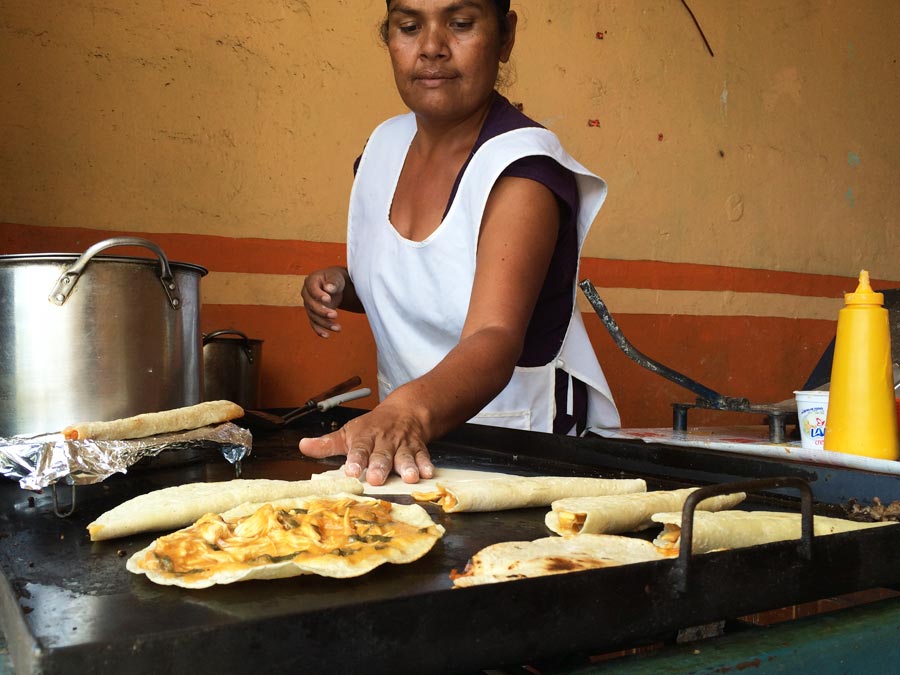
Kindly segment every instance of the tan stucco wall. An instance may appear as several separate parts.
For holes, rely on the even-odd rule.
[[[714,51],[711,57],[683,5],[677,0],[513,0],[521,19],[508,96],[553,130],[581,162],[609,180],[610,196],[585,249],[586,256],[702,263],[853,276],[864,265],[882,278],[897,278],[900,140],[893,121],[900,104],[899,2],[883,0],[695,0],[689,2]],[[342,242],[352,162],[373,125],[401,109],[376,31],[385,4],[380,0],[4,0],[0,14],[0,222]]]
[[[900,136],[892,130],[900,94],[899,3],[810,0],[695,0],[689,2],[716,55],[711,58],[680,1],[568,2],[533,3],[522,39],[533,47],[519,52],[520,85],[530,109],[557,129],[571,148],[610,181],[610,202],[601,219],[604,236],[591,239],[590,254],[620,258],[702,262],[749,267],[852,274],[861,263],[897,273],[896,181],[900,175]],[[553,45],[549,62],[541,68],[536,45]],[[600,129],[585,128],[586,118],[600,118]],[[606,32],[602,41],[590,41],[594,28]],[[552,6],[552,24],[543,18]]]
[[[340,239],[353,154],[363,143],[372,117],[392,113],[398,106],[387,90],[387,70],[372,30],[381,9],[376,2],[310,2],[285,0],[129,1],[14,0],[3,5],[2,103],[7,117],[3,143],[2,217],[9,222],[56,225],[323,240]]]

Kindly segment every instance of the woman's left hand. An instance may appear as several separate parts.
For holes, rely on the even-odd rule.
[[[407,483],[416,483],[421,478],[431,478],[434,474],[434,467],[424,441],[425,433],[416,417],[401,409],[382,403],[373,410],[349,421],[338,431],[319,437],[303,438],[298,445],[302,454],[312,457],[319,458],[346,454],[345,473],[349,476],[359,478],[365,469],[366,481],[372,485],[383,485],[393,469]]]

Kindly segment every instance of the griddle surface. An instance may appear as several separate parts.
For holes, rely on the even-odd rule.
[[[309,576],[278,580],[245,582],[199,590],[159,586],[124,569],[127,556],[151,543],[157,532],[92,544],[85,528],[96,517],[131,497],[175,484],[232,479],[232,468],[214,453],[183,464],[169,460],[143,466],[95,485],[78,487],[75,513],[65,520],[55,515],[49,489],[40,494],[23,491],[12,481],[0,483],[0,594],[5,632],[16,667],[49,673],[115,670],[133,673],[189,673],[255,672],[263,662],[269,672],[456,672],[613,645],[629,640],[653,641],[687,621],[706,622],[722,612],[716,586],[740,572],[743,583],[773,587],[754,599],[741,599],[727,610],[745,613],[885,583],[900,583],[900,553],[893,553],[875,567],[862,558],[868,541],[879,550],[898,551],[898,539],[870,530],[867,538],[845,538],[840,547],[821,549],[819,558],[835,555],[847,569],[837,576],[811,580],[807,563],[797,560],[795,545],[787,543],[697,557],[695,567],[704,599],[687,602],[668,590],[671,560],[465,589],[451,589],[450,569],[462,570],[471,555],[491,543],[547,537],[543,508],[479,514],[446,514],[430,504],[424,507],[447,532],[430,553],[412,564],[384,565],[361,577],[343,580]],[[433,455],[438,466],[491,469],[526,474],[633,476],[655,451],[635,448],[623,454],[622,446],[531,434],[505,434],[506,430],[474,433],[433,445]],[[253,455],[244,462],[242,477],[296,480],[340,465],[337,459],[317,461],[302,458],[295,448],[303,429],[256,437]],[[668,474],[685,469],[668,465],[647,481],[664,487],[688,483]],[[692,456],[694,474],[709,478],[700,465],[714,463],[708,453],[681,453],[677,465]],[[777,462],[748,463],[755,472],[777,471]],[[407,495],[386,498],[411,504]],[[585,445],[596,461],[585,461]],[[536,439],[546,446],[528,448]],[[766,570],[775,564],[777,576]]]
[[[427,556],[411,564],[382,566],[359,578],[331,579],[312,575],[278,580],[245,582],[195,591],[158,585],[125,570],[126,557],[150,544],[160,533],[146,533],[109,541],[91,542],[85,526],[95,518],[129,498],[164,487],[193,482],[230,480],[234,475],[230,466],[214,452],[183,466],[174,458],[160,458],[154,466],[135,468],[126,475],[115,475],[100,484],[76,487],[76,512],[64,519],[55,515],[51,490],[39,494],[22,490],[10,481],[0,484],[0,533],[3,541],[0,566],[11,587],[26,634],[14,626],[7,627],[8,641],[32,639],[39,650],[63,656],[52,664],[62,672],[81,662],[84,653],[115,643],[130,642],[137,644],[150,637],[220,630],[239,633],[249,624],[258,625],[260,621],[406,598],[436,591],[451,591],[450,569],[463,569],[473,552],[498,541],[533,539],[550,533],[543,527],[543,511],[532,509],[479,514],[445,514],[436,506],[424,505],[434,520],[446,527],[446,533]],[[305,460],[295,448],[300,431],[271,433],[243,463],[242,478],[297,480],[339,466],[339,460]],[[415,503],[409,496],[383,496],[399,503]],[[69,487],[59,486],[60,501],[69,500]],[[205,672],[203,664],[193,664],[193,672]],[[449,461],[441,466],[474,466]]]

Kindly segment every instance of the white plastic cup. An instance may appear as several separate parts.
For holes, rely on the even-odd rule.
[[[802,448],[824,450],[824,445],[829,395],[829,391],[794,391],[797,407],[798,419],[801,435],[801,444]]]

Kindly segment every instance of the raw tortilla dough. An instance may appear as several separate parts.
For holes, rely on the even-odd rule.
[[[207,513],[220,513],[247,502],[262,502],[285,498],[342,493],[362,494],[362,485],[357,479],[344,476],[321,480],[288,481],[259,479],[237,480],[208,483],[192,483],[158,490],[135,497],[106,512],[87,526],[92,541],[122,537],[141,532],[174,529],[189,525]]]

